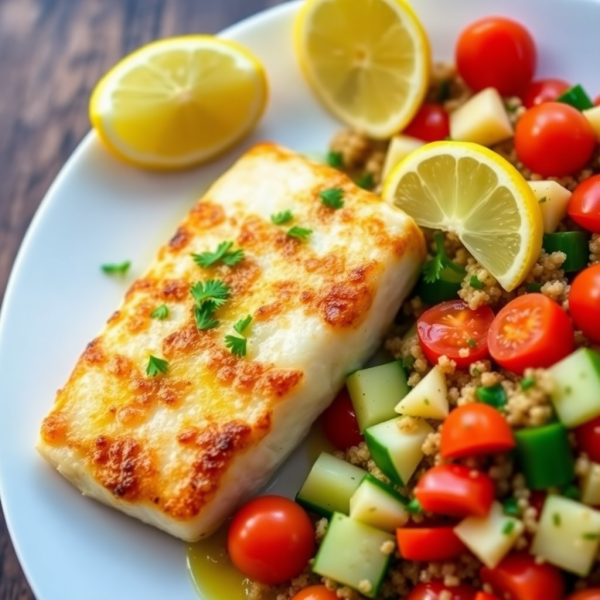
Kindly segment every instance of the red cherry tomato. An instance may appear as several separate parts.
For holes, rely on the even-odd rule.
[[[424,561],[441,561],[456,558],[463,554],[468,552],[467,548],[454,532],[453,527],[404,527],[396,530],[398,546],[401,555],[405,560]]]
[[[546,102],[554,101],[566,91],[572,87],[569,83],[561,79],[543,79],[532,82],[526,89],[522,97],[523,104],[526,108],[530,108]]]
[[[555,102],[546,102],[530,109],[518,120],[515,131],[515,149],[518,157],[527,168],[544,177],[554,176],[560,177],[569,175],[583,168],[590,160],[596,146],[596,137],[590,124],[580,111],[566,104]]]
[[[482,567],[480,571],[480,575],[483,582],[491,585],[495,593],[501,597],[509,597],[513,600],[562,600],[564,593],[564,579],[559,569],[547,563],[537,564],[534,557],[525,553],[516,553],[507,555],[494,569]]]
[[[600,415],[574,429],[576,439],[579,449],[586,453],[589,459],[596,463],[600,462]]]
[[[520,95],[532,79],[536,68],[537,56],[535,44],[531,35],[522,25],[510,19],[499,17],[487,17],[471,24],[462,32],[458,40],[456,50],[456,63],[458,71],[469,87],[475,91],[479,91],[489,87],[495,87],[502,96]]]
[[[499,600],[497,597],[487,593],[483,592],[478,592],[475,598],[475,600]]]
[[[449,117],[447,112],[441,105],[433,103],[424,103],[412,121],[403,132],[406,135],[420,139],[426,142],[432,142],[446,139],[450,135],[449,126]]]
[[[228,533],[228,552],[235,567],[248,578],[267,585],[277,585],[299,575],[307,565],[314,552],[314,530],[311,520],[302,508],[287,498],[272,495],[255,498],[241,507],[232,520]]]
[[[422,476],[414,490],[415,495],[424,510],[433,513],[457,517],[476,516],[483,517],[487,515],[494,499],[495,493],[494,483],[486,474],[462,465],[454,464],[443,464],[431,468]],[[447,420],[446,422],[443,431],[447,428]]]
[[[600,232],[600,175],[596,175],[584,181],[577,186],[570,198],[567,209],[568,214],[571,219],[587,230],[593,232]]]
[[[589,338],[596,343],[600,343],[600,264],[595,264],[585,269],[578,274],[573,281],[569,294],[569,310],[572,318],[576,326]]]
[[[588,589],[577,592],[572,594],[568,596],[566,600],[600,600],[600,588],[593,589]]]
[[[494,318],[492,310],[485,304],[476,310],[471,310],[466,303],[461,300],[451,300],[437,305],[424,312],[418,319],[417,328],[420,345],[427,359],[433,364],[437,364],[439,357],[445,355],[456,362],[458,368],[466,368],[473,362],[488,357],[487,332]],[[469,351],[468,356],[461,356],[461,352]]]
[[[305,588],[296,594],[291,600],[339,600],[337,594],[333,591],[328,590],[324,585],[316,585]]]
[[[450,596],[444,596],[450,600],[474,600],[476,592],[473,588],[465,584],[461,584],[457,586],[447,586],[441,581],[432,581],[428,583],[420,583],[412,589],[406,600],[439,600],[440,596],[443,592],[450,592]]]
[[[488,405],[480,403],[469,403],[452,410],[444,423],[441,436],[441,453],[444,458],[457,458],[485,454],[493,454],[510,450],[516,446],[512,430],[500,413],[494,408]]]
[[[549,367],[570,354],[574,349],[574,331],[570,320],[562,308],[554,301],[540,293],[531,293],[513,299],[497,314],[489,330],[488,341],[491,356],[499,365],[521,376],[527,367]]]
[[[364,439],[360,432],[355,413],[350,397],[346,388],[343,388],[331,404],[324,412],[321,418],[324,433],[330,442],[338,449],[344,451],[351,447],[360,444]]]

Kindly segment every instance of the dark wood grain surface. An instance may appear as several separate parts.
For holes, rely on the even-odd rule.
[[[280,3],[285,0],[0,0],[0,300],[3,296],[11,267],[25,232],[42,198],[61,167],[89,128],[87,109],[89,94],[98,78],[121,57],[148,41],[174,35],[198,32],[215,32],[251,14]],[[34,598],[18,563],[0,509],[0,600],[30,600]]]

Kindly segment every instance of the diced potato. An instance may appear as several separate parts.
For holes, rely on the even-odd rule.
[[[425,142],[419,139],[410,136],[402,135],[397,135],[392,138],[387,153],[382,174],[382,180],[385,180],[389,174],[397,164],[412,152],[425,144]]]
[[[550,495],[546,499],[535,536],[531,548],[532,554],[538,556],[559,567],[582,576],[587,576],[590,570],[597,551],[600,538],[600,512],[578,502],[560,496]]]
[[[466,103],[450,114],[450,136],[452,140],[477,143],[486,146],[490,146],[510,138],[515,134],[501,97],[495,88],[487,88],[470,98]]]
[[[598,141],[600,141],[600,106],[596,106],[594,107],[583,111],[583,114],[586,118],[592,127],[597,137]]]
[[[473,553],[489,568],[494,568],[510,550],[520,536],[524,529],[523,523],[519,520],[504,514],[502,506],[499,502],[494,502],[487,517],[468,517],[463,520],[454,528],[454,532]]]
[[[587,505],[595,506],[600,505],[600,465],[596,463],[592,463],[591,467],[583,479],[581,487],[582,489],[582,502]]]
[[[449,414],[449,406],[447,398],[447,386],[445,377],[437,364],[398,404],[395,409],[396,413],[417,417],[437,419],[444,419]]]
[[[544,229],[544,233],[554,233],[558,227],[559,223],[566,216],[568,203],[572,193],[560,184],[554,181],[528,181],[529,185],[533,191],[539,203],[542,214]]]

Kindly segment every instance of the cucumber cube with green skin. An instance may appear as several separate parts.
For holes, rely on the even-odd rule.
[[[556,384],[554,390],[551,394],[551,399],[559,418],[566,427],[573,428],[592,419],[600,414],[600,353],[583,347],[553,366],[549,370]]]
[[[377,479],[372,474],[366,474],[350,501],[350,517],[379,529],[393,533],[400,527],[406,524],[409,519],[409,514],[406,508],[408,500],[396,492],[393,488]]]
[[[416,417],[436,419],[443,419],[449,415],[449,406],[447,398],[447,386],[445,377],[439,366],[435,365],[431,370],[400,402],[395,408],[395,411],[400,414]]]
[[[323,452],[315,462],[308,476],[296,497],[296,502],[308,510],[328,518],[333,512],[348,514],[350,509],[350,500],[366,474],[364,470],[330,454]]]
[[[380,470],[396,484],[402,486],[407,484],[423,457],[422,445],[428,435],[435,430],[425,421],[411,417],[399,417],[371,427],[365,430],[365,439],[373,460]]]
[[[395,546],[394,535],[384,532],[339,513],[334,513],[329,524],[325,535],[313,564],[312,570],[319,575],[333,579],[337,582],[355,589],[368,598],[374,598],[378,596],[383,581],[386,575]]]
[[[581,485],[581,502],[590,506],[596,506],[600,505],[600,464],[592,463],[582,480]]]
[[[584,577],[588,575],[597,552],[600,539],[600,512],[573,500],[551,494],[546,499],[531,548],[531,553],[565,570]]]
[[[400,361],[395,361],[390,363],[356,371],[347,378],[346,383],[356,415],[361,433],[367,428],[385,421],[395,416],[395,407],[398,403],[409,391],[405,372]]]

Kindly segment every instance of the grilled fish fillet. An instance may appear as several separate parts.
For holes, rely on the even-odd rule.
[[[255,146],[212,186],[157,255],[146,274],[130,287],[121,305],[98,336],[87,346],[41,427],[37,450],[84,494],[185,540],[194,541],[213,533],[239,503],[258,490],[306,434],[312,422],[334,397],[348,373],[362,364],[373,353],[416,278],[426,250],[422,234],[410,217],[355,185],[345,175],[270,143]],[[213,313],[219,325],[209,330],[198,330],[190,287],[198,281],[221,280],[231,288],[231,298]],[[244,259],[232,267],[222,263],[203,269],[192,260],[191,253],[213,252],[225,240],[244,250]],[[237,335],[232,325],[249,314],[253,321],[245,331],[247,355],[235,357],[225,345],[225,335]],[[329,188],[342,188],[344,206],[336,210],[323,204],[318,193]],[[168,371],[152,377],[146,374],[150,355],[168,361]],[[287,224],[275,225],[270,216],[290,209],[293,217]],[[305,240],[286,234],[292,226],[313,230]],[[150,316],[153,310],[166,303],[170,315],[163,321]]]

